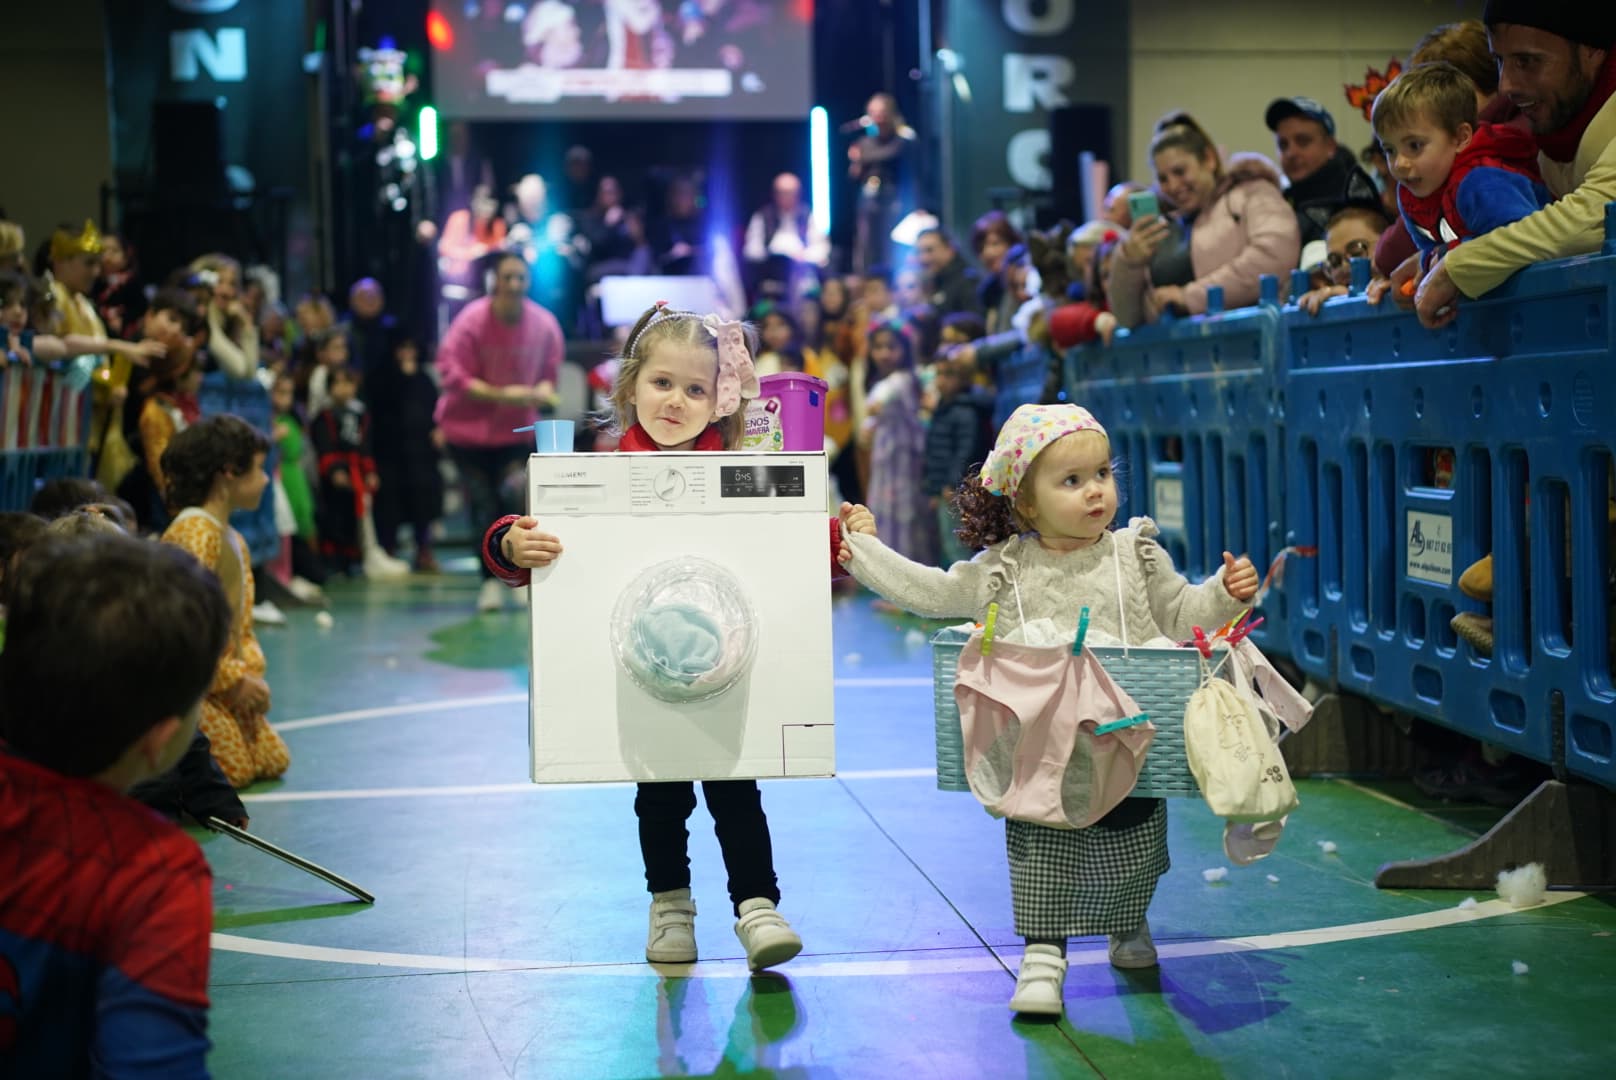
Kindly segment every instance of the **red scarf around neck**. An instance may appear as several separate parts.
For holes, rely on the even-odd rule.
[[[1616,91],[1616,44],[1612,44],[1601,70],[1596,75],[1594,88],[1588,100],[1576,116],[1558,131],[1537,137],[1538,149],[1551,160],[1566,165],[1574,160],[1582,138],[1593,118]]]
[[[1537,144],[1529,133],[1509,125],[1479,124],[1467,145],[1456,156],[1447,179],[1437,191],[1425,197],[1417,197],[1405,186],[1399,184],[1398,195],[1400,205],[1410,221],[1440,243],[1444,243],[1441,226],[1444,219],[1457,238],[1446,242],[1449,246],[1471,236],[1457,209],[1457,195],[1460,184],[1471,170],[1482,167],[1499,168],[1522,174],[1535,181],[1540,180],[1537,159]]]
[[[664,450],[649,435],[641,425],[637,423],[621,437],[618,448],[618,452],[656,452]],[[722,435],[716,425],[708,425],[697,438],[691,450],[698,452],[721,451],[725,449]]]

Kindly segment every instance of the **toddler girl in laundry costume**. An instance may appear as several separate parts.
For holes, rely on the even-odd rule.
[[[740,323],[673,310],[661,302],[643,314],[629,335],[611,395],[620,452],[737,450],[744,434],[746,401],[760,393],[753,360],[758,348],[756,332]],[[735,927],[753,971],[773,966],[797,956],[803,942],[776,909],[781,897],[774,868],[770,835],[756,780],[703,780],[703,796],[713,817],[737,920]],[[688,963],[697,960],[686,823],[696,804],[693,782],[640,782],[635,803],[648,890],[652,893],[646,959],[657,963]],[[509,516],[497,520],[484,537],[483,557],[493,574],[515,588],[529,584],[531,569],[547,566],[562,555],[561,539],[542,531],[536,518]],[[837,561],[849,557],[838,519],[829,519],[832,576],[844,576]]]
[[[1025,640],[1051,623],[1071,642],[1082,607],[1090,609],[1089,642],[1121,638],[1138,645],[1163,637],[1186,641],[1196,626],[1217,627],[1238,614],[1258,590],[1258,576],[1250,561],[1224,552],[1224,566],[1207,582],[1192,586],[1175,570],[1150,518],[1133,518],[1126,528],[1112,529],[1118,501],[1106,431],[1084,408],[1062,404],[1021,406],[1006,422],[980,474],[960,488],[961,538],[980,553],[943,571],[903,559],[866,532],[873,522],[863,506],[843,512],[851,557],[845,564],[859,581],[895,603],[926,617],[969,617],[984,623],[990,602],[998,605],[995,642]],[[1145,916],[1158,880],[1168,868],[1165,803],[1160,799],[1122,798],[1085,827],[1055,827],[1007,815],[1007,845],[1016,930],[1028,942],[1010,1008],[1021,1013],[1061,1014],[1068,937],[1107,934],[1111,964],[1120,968],[1154,967],[1157,957]],[[1104,787],[1096,760],[1094,787]],[[961,657],[962,685],[970,657]]]

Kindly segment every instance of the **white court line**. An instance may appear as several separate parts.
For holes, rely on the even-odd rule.
[[[742,959],[686,965],[610,964],[580,965],[575,962],[516,960],[386,952],[297,944],[215,933],[210,940],[215,950],[289,959],[455,973],[532,970],[552,975],[581,976],[639,977],[653,971],[687,977],[733,979],[752,976]],[[1158,953],[1163,960],[1259,951],[1281,950],[1375,938],[1469,923],[1520,911],[1502,900],[1490,900],[1467,910],[1451,907],[1375,921],[1248,937],[1158,944]],[[880,960],[806,960],[784,969],[792,977],[900,976],[1003,972],[1005,966],[996,955],[979,955]],[[1070,952],[1069,965],[1096,966],[1109,962],[1105,947]],[[1583,898],[1582,892],[1550,892],[1536,910]]]
[[[410,703],[403,703],[320,715],[271,724],[276,731],[285,732],[392,716],[476,708],[482,706],[489,706],[528,703],[529,695],[525,692]],[[934,684],[931,678],[913,677],[855,677],[836,679],[834,685],[838,688],[929,688]]]
[[[413,703],[404,703],[321,715],[273,724],[275,730],[282,732],[391,716],[404,715],[527,702],[529,695],[524,692]]]
[[[297,791],[281,791],[241,795],[245,803],[279,803],[336,800],[443,797],[539,793],[548,791],[622,788],[633,786],[632,781],[612,782],[575,782],[542,784],[519,782],[467,785]],[[934,768],[910,768],[906,769],[858,770],[838,773],[836,779],[855,780],[930,778],[935,776]]]

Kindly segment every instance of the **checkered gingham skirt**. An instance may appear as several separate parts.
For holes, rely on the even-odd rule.
[[[1154,812],[1140,824],[1119,830],[1094,826],[1069,831],[1016,820],[1006,820],[1007,845],[1016,933],[1026,938],[1061,938],[1132,932],[1144,919],[1160,876],[1169,869],[1165,801],[1159,801]]]

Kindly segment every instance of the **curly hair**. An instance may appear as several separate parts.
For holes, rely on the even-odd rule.
[[[226,414],[206,418],[178,433],[163,452],[160,465],[166,481],[165,502],[172,513],[205,503],[220,474],[238,475],[252,468],[256,454],[267,454],[270,444],[266,436],[244,420],[233,415]]]
[[[653,349],[662,342],[692,347],[704,347],[712,350],[716,372],[717,358],[716,342],[699,315],[653,306],[643,313],[630,332],[610,397],[611,412],[599,419],[610,433],[621,436],[639,422],[631,400],[641,369]],[[725,449],[738,449],[745,432],[745,400],[734,414],[714,421],[722,436]],[[742,332],[749,355],[755,361],[759,353],[760,343],[757,329],[751,323],[742,323]]]
[[[1039,464],[1036,456],[1022,480],[1017,498],[991,493],[980,479],[979,466],[972,466],[966,478],[956,491],[953,504],[961,524],[955,535],[969,550],[978,551],[1035,529],[1025,511],[1019,493],[1029,490],[1029,484]],[[1110,461],[1119,512],[1125,498],[1127,468],[1124,460],[1112,457]],[[1120,528],[1120,512],[1107,528],[1113,530]]]
[[[972,471],[956,491],[953,503],[961,524],[955,534],[969,550],[976,551],[998,544],[1027,530],[1027,525],[1017,512],[1011,498],[988,491],[978,475]]]

